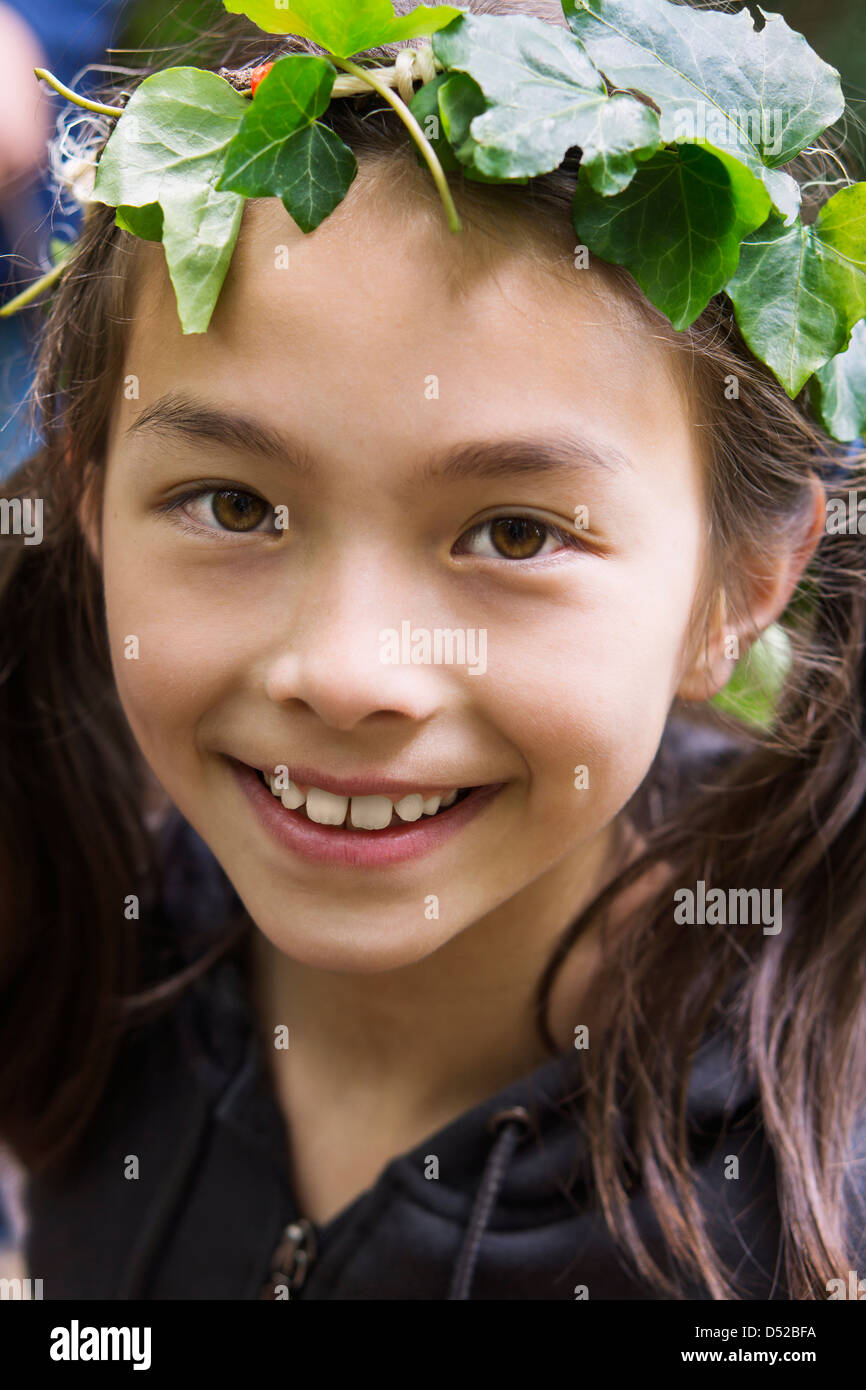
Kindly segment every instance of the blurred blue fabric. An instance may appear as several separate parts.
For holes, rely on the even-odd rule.
[[[5,4],[27,22],[44,50],[48,68],[68,85],[87,63],[106,61],[106,49],[116,38],[119,22],[133,0],[28,0],[4,0]],[[0,300],[6,301],[50,266],[49,243],[51,235],[61,234],[67,238],[77,232],[77,218],[64,214],[55,226],[53,214],[54,195],[47,174],[26,193],[19,194],[0,207]],[[39,434],[32,434],[25,402],[32,382],[33,329],[30,324],[38,324],[38,309],[0,322],[0,477],[4,476],[36,448]],[[61,99],[56,97],[55,114],[61,109]]]

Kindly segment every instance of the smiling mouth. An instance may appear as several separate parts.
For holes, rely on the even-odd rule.
[[[408,830],[415,824],[422,825],[433,819],[438,819],[480,788],[468,787],[425,796],[421,792],[407,794],[396,801],[384,795],[351,796],[332,793],[313,787],[305,788],[289,780],[287,786],[275,777],[269,777],[259,769],[255,769],[256,775],[272,796],[289,812],[320,827],[343,831],[352,830],[365,833],[384,831],[397,828]]]

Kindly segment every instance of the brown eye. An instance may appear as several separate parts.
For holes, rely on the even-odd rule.
[[[456,548],[457,554],[468,554],[495,560],[508,559],[514,567],[523,561],[545,558],[568,551],[579,552],[587,550],[584,543],[565,529],[527,514],[507,513],[472,526],[460,539]]]
[[[548,527],[541,523],[528,518],[513,517],[498,519],[490,524],[490,533],[492,542],[501,555],[510,559],[522,559],[531,558],[539,552],[547,537]]]
[[[238,531],[246,531],[254,529],[260,525],[269,508],[261,498],[248,493],[231,490],[224,490],[213,493],[211,508],[214,518],[226,529]]]

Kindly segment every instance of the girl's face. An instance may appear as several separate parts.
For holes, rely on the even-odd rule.
[[[209,332],[183,337],[159,248],[139,247],[147,262],[110,440],[101,539],[109,637],[120,699],[142,752],[169,796],[217,856],[259,928],[282,952],[309,965],[359,972],[399,967],[421,959],[521,893],[529,915],[565,877],[577,883],[653,760],[674,694],[685,679],[687,630],[704,552],[703,470],[685,400],[652,333],[598,290],[595,270],[572,268],[574,235],[565,226],[557,275],[518,252],[469,229],[454,237],[428,202],[388,195],[388,182],[362,169],[347,201],[312,235],[301,234],[275,199],[249,204],[233,265]],[[283,806],[255,773],[284,766],[304,790],[404,799],[407,815],[452,789],[481,789],[443,810],[390,830],[333,828]],[[327,816],[335,801],[314,795],[309,809]],[[350,801],[350,816],[383,806]]]

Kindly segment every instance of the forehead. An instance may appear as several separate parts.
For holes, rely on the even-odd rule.
[[[383,430],[382,407],[387,400],[389,429],[417,429],[420,408],[434,430],[500,429],[504,420],[572,409],[590,413],[597,429],[624,429],[639,404],[635,446],[658,430],[688,429],[685,391],[664,341],[657,338],[634,306],[611,288],[598,267],[575,267],[575,237],[564,201],[560,228],[547,217],[541,233],[507,212],[508,190],[497,189],[487,207],[460,204],[464,231],[452,234],[428,174],[404,161],[367,160],[339,208],[312,233],[302,234],[277,199],[248,200],[231,266],[207,334],[183,335],[161,247],[137,242],[138,276],[124,373],[139,377],[140,402],[120,402],[120,424],[129,425],[144,403],[178,388],[273,419],[301,405],[309,428],[340,423]],[[431,420],[429,381],[447,408]]]

